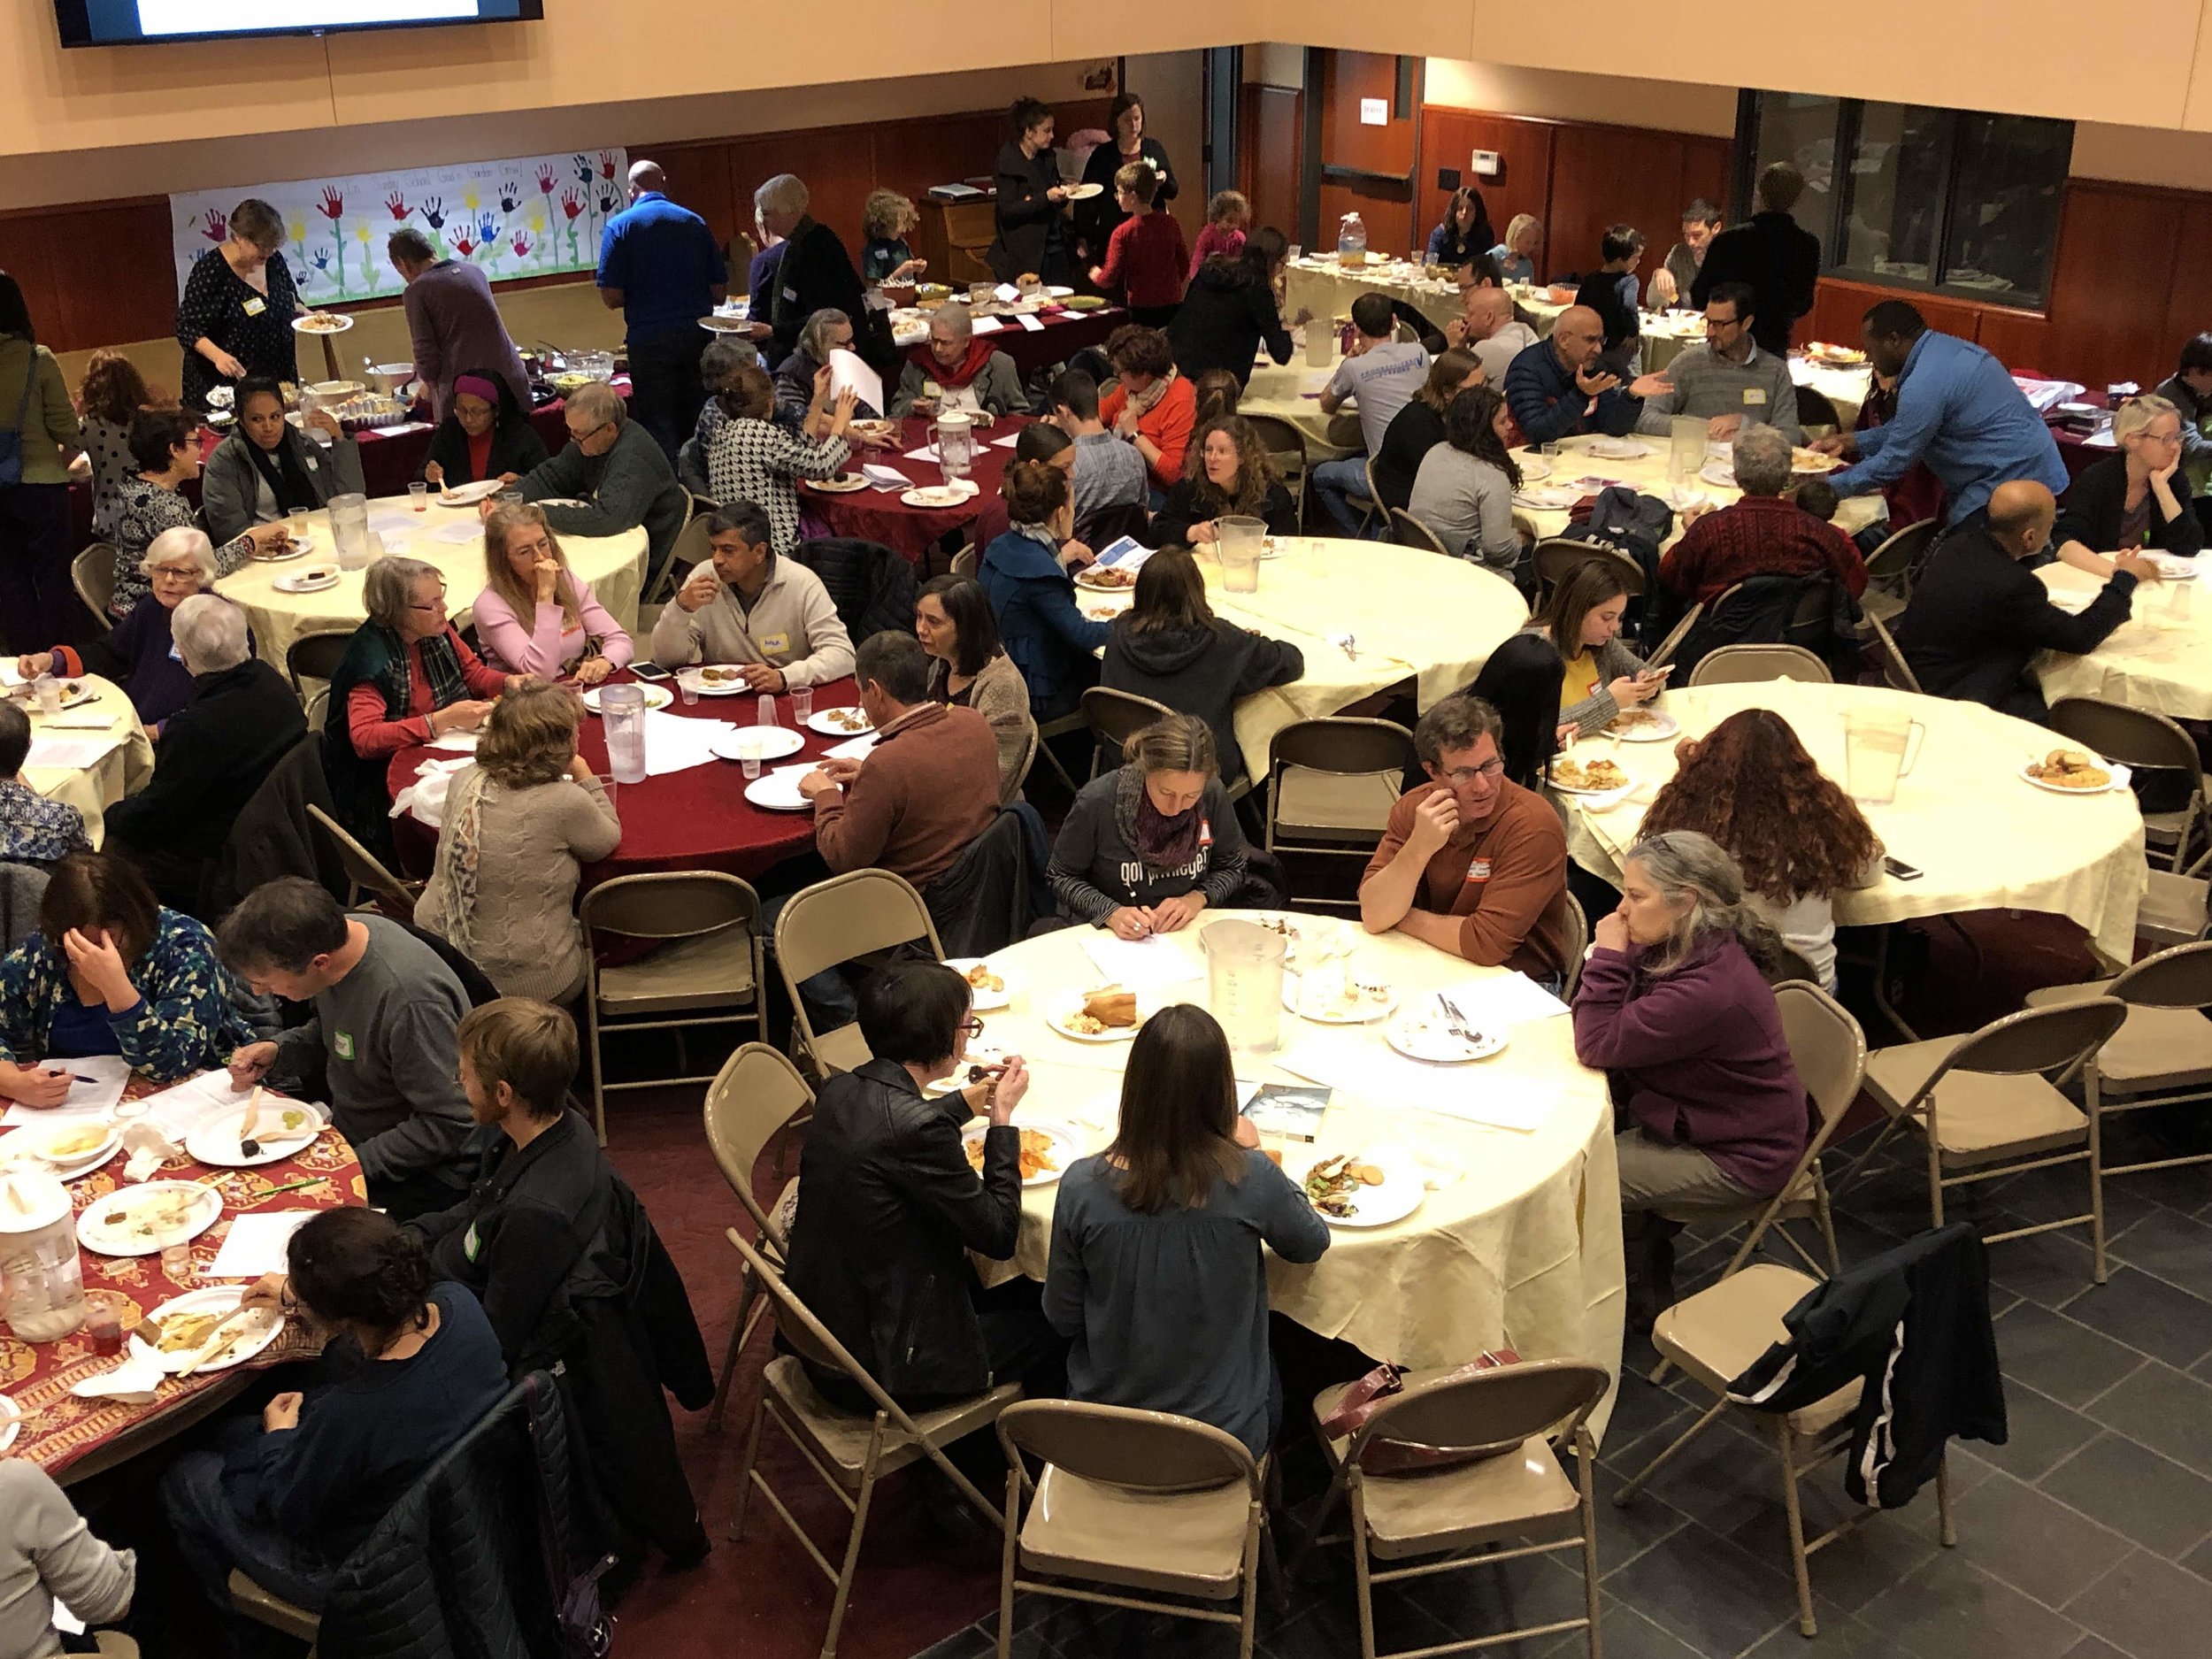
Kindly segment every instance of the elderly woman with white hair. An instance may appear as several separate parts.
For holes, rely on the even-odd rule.
[[[2063,495],[2050,544],[2062,560],[2104,578],[2113,572],[2112,555],[2150,549],[2191,558],[2203,549],[2203,530],[2193,509],[2188,480],[2178,473],[2184,447],[2183,418],[2178,406],[2165,396],[2148,395],[2128,399],[2115,413],[2111,431],[2116,452],[2078,472]]]
[[[278,764],[305,735],[305,723],[298,699],[282,674],[254,655],[243,611],[221,596],[200,593],[177,605],[173,626],[176,651],[194,688],[190,701],[165,723],[157,749],[154,777],[146,787],[108,810],[107,843],[137,863],[165,902],[178,909],[196,909],[204,862],[219,856],[238,814]]]
[[[797,347],[803,326],[824,309],[841,311],[849,319],[864,315],[864,288],[849,254],[836,232],[810,218],[808,187],[794,174],[781,173],[765,181],[756,190],[756,218],[762,230],[784,241],[767,312],[754,307],[753,320],[770,325],[774,344],[767,355],[772,362],[780,362]]]
[[[198,511],[181,492],[184,484],[202,474],[198,416],[177,409],[142,409],[133,414],[126,438],[134,470],[125,475],[118,492],[110,540],[115,549],[114,584],[108,607],[109,618],[120,623],[147,596],[151,584],[142,563],[154,540],[168,529],[199,527]],[[256,555],[280,549],[288,537],[283,524],[257,524],[214,548],[215,576],[229,574]]]
[[[987,336],[976,338],[971,313],[965,305],[946,304],[931,315],[927,342],[910,350],[889,413],[895,419],[910,415],[929,418],[949,407],[996,417],[1029,411],[1029,400],[1023,392],[1018,371],[1008,353],[993,348]]]
[[[798,345],[774,372],[776,416],[786,424],[802,427],[810,438],[822,435],[810,422],[817,383],[834,350],[856,351],[853,320],[842,311],[823,309],[810,316],[801,331]],[[857,399],[851,412],[855,419],[879,419],[881,411]]]
[[[607,384],[596,382],[582,387],[566,399],[563,411],[569,441],[561,451],[524,476],[518,487],[525,500],[543,503],[548,523],[561,535],[605,538],[642,526],[649,538],[649,570],[659,570],[688,515],[689,502],[666,453],[642,424],[631,420],[621,396]]]
[[[218,557],[207,534],[188,525],[165,530],[149,545],[140,566],[143,581],[151,587],[120,623],[103,638],[79,648],[59,643],[50,651],[31,653],[18,658],[17,670],[27,680],[43,672],[66,679],[92,673],[112,679],[127,689],[141,721],[155,732],[195,695],[191,674],[177,653],[173,638],[173,615],[185,601],[211,588],[219,572]]]
[[[409,557],[387,557],[370,565],[363,584],[367,618],[355,633],[334,672],[324,731],[324,766],[336,806],[348,828],[373,849],[389,847],[387,764],[393,753],[453,732],[480,728],[495,697],[531,680],[527,674],[506,675],[480,659],[448,619],[445,580],[435,565]]]

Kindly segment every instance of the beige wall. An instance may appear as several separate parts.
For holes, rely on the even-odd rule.
[[[2212,191],[2212,133],[2180,133],[2093,122],[2077,123],[2070,171],[2074,176],[2200,191]]]
[[[1724,136],[1734,132],[1736,88],[1594,74],[1574,74],[1512,65],[1431,58],[1425,67],[1424,102],[1491,113],[1586,121]]]

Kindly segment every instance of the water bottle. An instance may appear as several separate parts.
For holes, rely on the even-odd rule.
[[[1344,267],[1363,267],[1367,259],[1368,240],[1366,228],[1358,211],[1351,211],[1343,215],[1340,221],[1337,245],[1339,265]]]

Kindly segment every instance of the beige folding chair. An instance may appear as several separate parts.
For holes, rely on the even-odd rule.
[[[311,819],[329,841],[349,883],[346,908],[361,908],[365,895],[395,919],[411,922],[423,884],[408,882],[393,874],[366,848],[319,807],[311,803],[306,808]]]
[[[1405,509],[1389,508],[1387,511],[1394,540],[1398,545],[1433,552],[1445,557],[1451,556],[1435,532]]]
[[[1362,517],[1359,534],[1363,536],[1371,526],[1376,515],[1385,511],[1373,473],[1372,457],[1363,457],[1363,468],[1365,483],[1366,496],[1347,495],[1347,504]]]
[[[1291,423],[1278,417],[1255,414],[1245,417],[1259,439],[1272,469],[1294,495],[1302,525],[1307,495],[1309,464],[1303,438]]]
[[[2152,869],[2148,872],[2148,884],[2137,916],[2136,933],[2157,948],[2193,942],[2212,936],[2212,885],[2203,879]]]
[[[1059,1400],[1024,1400],[1003,1408],[995,1426],[1009,1464],[1006,1512],[1010,1524],[1028,1487],[1024,1455],[1042,1463],[1025,1518],[1007,1531],[1002,1561],[997,1659],[1010,1659],[1014,1600],[1017,1591],[1234,1626],[1239,1630],[1239,1659],[1252,1655],[1260,1556],[1267,1529],[1263,1472],[1244,1444],[1220,1429],[1174,1414]],[[1210,1601],[1240,1601],[1237,1614],[1018,1576],[1024,1571]]]
[[[317,691],[307,698],[303,710],[305,726],[309,731],[319,733],[324,729],[326,720],[330,695],[329,690],[326,687]]]
[[[783,1128],[811,1114],[815,1096],[789,1059],[764,1041],[743,1044],[726,1062],[708,1089],[703,1111],[707,1144],[726,1180],[756,1225],[757,1248],[780,1266],[788,1259],[784,1218],[789,1216],[798,1184],[795,1176],[786,1183],[771,1213],[762,1210],[752,1191],[753,1173],[768,1143]],[[707,1426],[718,1432],[737,1359],[766,1303],[757,1302],[759,1285],[748,1276]]]
[[[114,625],[107,609],[111,603],[117,580],[117,549],[110,543],[96,541],[88,545],[76,555],[72,563],[72,580],[77,593],[104,633]]]
[[[1111,753],[1118,765],[1125,742],[1137,732],[1174,712],[1164,704],[1137,695],[1101,687],[1090,687],[1082,691],[1078,709],[1094,738],[1091,778],[1098,777],[1105,754]]]
[[[1886,684],[1895,689],[1921,694],[1922,687],[1887,626],[1872,611],[1864,611],[1864,615],[1876,647],[1878,658]]]
[[[1376,1659],[1373,1586],[1577,1548],[1582,1552],[1586,1608],[1583,1616],[1415,1650],[1386,1659],[1407,1659],[1580,1631],[1591,1659],[1601,1659],[1600,1591],[1593,1483],[1597,1455],[1586,1421],[1611,1383],[1604,1368],[1581,1361],[1542,1360],[1497,1367],[1449,1380],[1443,1370],[1408,1373],[1402,1393],[1386,1399],[1350,1438],[1333,1440],[1320,1428],[1351,1385],[1325,1389],[1313,1402],[1313,1422],[1333,1478],[1290,1573],[1317,1543],[1350,1542],[1355,1570],[1362,1659]],[[1389,1473],[1397,1448],[1480,1449],[1480,1461],[1411,1474]],[[1348,1532],[1322,1535],[1340,1501],[1349,1506]],[[1448,1558],[1378,1571],[1372,1563],[1440,1555]],[[1561,1460],[1562,1445],[1572,1453],[1577,1469],[1571,1478]]]
[[[951,558],[949,569],[953,575],[972,580],[976,577],[979,556],[973,543],[964,544]]]
[[[1912,567],[1942,528],[1939,520],[1927,518],[1893,531],[1865,560],[1869,583],[1860,600],[1863,612],[1887,625],[1904,611],[1910,593]]]
[[[1571,1002],[1578,987],[1591,935],[1591,928],[1586,912],[1571,891],[1564,894],[1564,945],[1567,964],[1562,997]]]
[[[1540,588],[1547,591],[1566,579],[1575,569],[1594,559],[1608,565],[1617,573],[1629,596],[1639,596],[1646,590],[1643,566],[1634,558],[1608,545],[1557,536],[1539,542],[1534,550],[1533,558]]]
[[[1801,647],[1778,643],[1748,643],[1722,646],[1704,655],[1686,681],[1688,687],[1785,680],[1815,683],[1833,683],[1828,666],[1815,654]]]
[[[933,920],[918,890],[895,872],[871,868],[848,872],[801,890],[787,901],[775,923],[774,943],[779,968],[794,1008],[795,1033],[819,1082],[836,1073],[852,1070],[872,1057],[856,1022],[818,1034],[798,987],[803,980],[835,965],[904,945],[926,944],[930,957],[941,961],[945,955]]]
[[[354,637],[357,630],[346,630],[310,632],[296,636],[287,649],[285,662],[287,674],[296,692],[305,697],[310,680],[326,684],[332,680],[337,666]]]
[[[2085,1160],[2089,1166],[2090,1210],[2084,1213],[1985,1236],[1990,1243],[2086,1223],[2098,1263],[2103,1260],[2099,1075],[2093,1066],[2083,1071],[2086,1110],[2075,1107],[2052,1081],[2081,1068],[2126,1020],[2126,1006],[2108,995],[2057,1006],[2032,1008],[2000,1018],[1965,1036],[1934,1039],[1877,1049],[1867,1062],[1865,1088],[1891,1119],[1832,1190],[1839,1199],[1893,1132],[1909,1125],[1924,1141],[1932,1226],[1944,1225],[1946,1188]]]
[[[2170,869],[2194,873],[2212,860],[2212,852],[2193,864],[2188,857],[2205,815],[2205,780],[2196,741],[2171,718],[2152,711],[2100,698],[2066,697],[2050,707],[2047,723],[2055,733],[2116,764],[2137,769],[2180,772],[2188,787],[2187,803],[2178,810],[2143,813],[2147,843],[2170,851]]]
[[[1270,853],[1286,852],[1368,859],[1381,839],[1416,754],[1410,733],[1393,722],[1364,718],[1333,717],[1294,721],[1271,736],[1263,843]],[[1336,907],[1356,906],[1356,900],[1315,899],[1303,902]]]
[[[1655,668],[1671,662],[1676,652],[1702,614],[1705,608],[1701,602],[1692,604],[1647,660],[1648,666]]]
[[[764,970],[758,894],[749,883],[726,873],[702,871],[656,872],[613,878],[587,891],[579,913],[591,964],[585,992],[595,1123],[601,1144],[606,1144],[605,1095],[611,1092],[684,1083],[710,1083],[710,1074],[689,1074],[685,1033],[698,1026],[751,1024],[757,1034],[764,1034]],[[673,1031],[682,1076],[611,1083],[604,1079],[603,1035],[650,1030]],[[618,965],[601,966],[593,948],[600,932],[656,942],[648,955]]]
[[[266,1590],[242,1571],[234,1568],[227,1585],[236,1611],[247,1618],[310,1645],[310,1659],[314,1659],[314,1647],[319,1635],[319,1616],[302,1609]],[[124,1651],[134,1654],[137,1650],[134,1647]]]
[[[682,586],[691,570],[701,561],[710,557],[711,550],[707,528],[708,515],[718,509],[710,507],[703,511],[695,511],[672,544],[666,580],[663,591],[671,594]]]
[[[879,1480],[926,1457],[983,1517],[1003,1530],[1006,1519],[946,1456],[941,1448],[991,1423],[1021,1396],[1018,1384],[1005,1384],[984,1394],[913,1415],[901,1408],[785,1283],[780,1270],[732,1228],[726,1236],[777,1306],[779,1331],[793,1350],[766,1363],[741,1470],[741,1487],[731,1535],[741,1538],[752,1490],[757,1488],[835,1589],[820,1659],[833,1659],[872,1498]],[[852,1517],[840,1565],[834,1567],[764,1477],[758,1464],[763,1430],[772,1419]],[[817,1392],[802,1361],[841,1372],[876,1408],[866,1417],[841,1410]]]
[[[2093,1055],[2085,1071],[2094,1075],[2095,1088],[2087,1094],[2099,1116],[2212,1100],[2212,1024],[2203,1010],[2212,1007],[2212,942],[2193,942],[2166,949],[2137,963],[2114,979],[2032,991],[2025,998],[2030,1008],[2048,1008],[2108,996],[2126,1005],[2126,1017],[2116,1033]],[[2093,1179],[2212,1162],[2212,1151],[2121,1164],[2093,1163]],[[2097,1280],[2107,1278],[2101,1229],[2095,1240]]]

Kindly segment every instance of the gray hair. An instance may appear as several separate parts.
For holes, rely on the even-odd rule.
[[[188,596],[177,608],[172,618],[172,634],[187,672],[195,676],[227,671],[246,661],[249,654],[248,628],[244,614],[228,601],[210,593]]]
[[[369,565],[364,578],[364,603],[369,619],[380,626],[397,630],[412,602],[412,588],[419,580],[426,576],[442,583],[443,577],[437,567],[426,562],[407,557],[388,556]]]
[[[202,530],[191,526],[180,526],[163,531],[150,542],[141,562],[140,572],[150,578],[157,566],[188,558],[199,567],[203,588],[211,586],[219,572],[211,539]]]
[[[273,206],[260,198],[248,197],[235,205],[227,220],[229,234],[234,237],[252,244],[265,252],[273,252],[286,241],[285,225],[281,216]]]
[[[430,240],[420,231],[411,227],[396,230],[388,237],[387,250],[388,257],[412,265],[430,263],[435,259],[435,250]]]
[[[1732,933],[1763,972],[1775,967],[1782,958],[1784,945],[1777,931],[1750,905],[1737,861],[1709,836],[1696,831],[1678,830],[1660,833],[1638,841],[1628,852],[1623,864],[1635,864],[1671,904],[1687,900],[1687,905],[1672,934],[1646,971],[1659,975],[1680,967],[1700,939],[1717,930]]]
[[[1788,486],[1793,466],[1793,445],[1777,428],[1763,424],[1747,425],[1734,440],[1732,453],[1734,475],[1740,488],[1747,495],[1777,496]]]
[[[626,406],[622,396],[606,382],[593,381],[580,388],[565,398],[566,405],[597,426],[609,425],[620,426],[625,419]]]
[[[818,365],[826,363],[831,349],[827,343],[827,337],[832,330],[839,326],[852,327],[851,319],[842,311],[835,308],[824,308],[816,311],[808,317],[801,330],[798,340],[799,346]]]
[[[726,334],[716,334],[701,353],[701,372],[704,388],[710,394],[724,389],[731,375],[741,366],[759,364],[759,354],[750,342]]]
[[[2122,403],[2112,418],[2111,435],[2116,444],[2146,428],[2159,417],[2170,413],[2180,419],[2180,411],[2173,402],[2161,396],[2151,394],[2133,397]]]
[[[797,176],[786,173],[771,178],[757,188],[755,196],[756,211],[769,212],[803,214],[809,208],[810,198],[806,186]]]
[[[946,303],[939,308],[930,319],[930,326],[933,332],[941,323],[944,325],[955,339],[965,342],[972,337],[973,325],[972,312],[967,306],[956,303]]]

